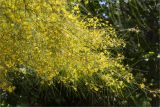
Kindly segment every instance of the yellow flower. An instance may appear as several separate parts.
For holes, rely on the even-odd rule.
[[[146,84],[142,83],[138,85],[140,86],[140,88],[142,89],[146,86],[144,85]]]
[[[10,85],[7,89],[9,93],[14,92],[12,91],[16,88],[15,87],[11,87]]]
[[[100,89],[95,86],[94,89],[96,91],[98,91]]]

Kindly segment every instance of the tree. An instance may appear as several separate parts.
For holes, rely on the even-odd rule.
[[[87,92],[89,93],[89,100],[92,99],[90,96],[94,94],[100,97],[94,97],[95,100],[107,101],[108,99],[113,103],[120,99],[123,94],[119,93],[128,88],[128,84],[132,84],[134,80],[130,71],[128,67],[124,67],[122,63],[123,55],[119,53],[120,54],[112,54],[111,50],[115,49],[119,49],[125,46],[123,39],[118,39],[115,31],[111,26],[106,23],[100,23],[99,19],[95,17],[95,18],[86,19],[86,23],[81,21],[65,10],[65,0],[55,0],[57,1],[49,0],[37,0],[39,1],[31,0],[30,1],[22,0],[18,1],[14,0],[10,0],[6,1],[2,0],[0,2],[0,60],[0,88],[7,91],[12,92],[18,97],[11,97],[12,101],[17,98],[19,99],[19,96],[27,98],[25,97],[26,94],[35,88],[30,86],[31,90],[24,90],[29,88],[30,85],[34,87],[34,77],[39,79],[36,83],[38,88],[37,92],[40,92],[37,99],[34,99],[32,105],[36,105],[38,100],[42,98],[40,94],[43,94],[43,88],[46,92],[47,88],[56,87],[56,83],[66,88],[65,92],[71,90],[77,95],[80,91],[80,98],[87,100],[84,94]],[[52,100],[56,101],[56,97],[53,93]],[[41,103],[47,104],[45,98]],[[106,99],[106,94],[101,94],[105,91],[107,91],[107,97]],[[27,101],[25,98],[25,103],[27,102],[31,103],[31,100]],[[63,97],[68,97],[65,93]],[[36,76],[32,76],[34,71],[35,75]],[[29,100],[30,96],[26,96]],[[27,81],[31,79],[33,81]],[[16,102],[12,102],[16,105]],[[26,83],[27,85],[23,84]]]
[[[148,91],[148,98],[152,98],[153,102],[151,103],[154,105],[158,105],[159,97],[156,97],[157,96],[159,92],[159,86],[160,78],[159,80],[160,72],[159,74],[160,69],[159,56],[159,41],[160,43],[159,36],[159,4],[158,0],[144,0],[140,1],[136,0],[85,0],[87,1],[79,0],[70,0],[73,2],[77,2],[82,17],[85,16],[85,17],[100,16],[98,17],[104,20],[107,20],[114,25],[119,35],[121,35],[127,42],[125,52],[125,57],[124,64],[128,64],[132,70],[133,73],[135,78],[137,78],[137,82],[140,84],[144,82],[145,82],[146,87],[153,91]],[[141,92],[140,95],[141,95],[146,93]],[[154,92],[151,95],[150,92]],[[137,93],[139,93],[138,90]]]
[[[127,63],[131,66],[135,75],[135,77],[139,78],[137,81],[142,82],[140,78],[144,78],[148,81],[145,81],[146,85],[151,89],[156,91],[158,91],[154,93],[158,93],[160,78],[159,80],[160,72],[159,74],[160,68],[157,66],[160,66],[159,61],[158,54],[159,56],[159,44],[160,40],[159,39],[159,35],[160,35],[158,30],[159,28],[159,13],[158,0],[143,0],[145,1],[132,0],[128,1],[120,0],[119,2],[111,3],[111,1],[109,2],[110,4],[110,16],[113,20],[113,24],[115,22],[116,27],[118,28],[123,35],[127,35],[125,37],[128,42],[125,55],[127,57],[126,62]],[[155,97],[154,95],[156,94],[151,94],[154,96],[150,96],[153,100],[152,104],[154,105],[158,105],[159,103],[159,97],[153,98]]]

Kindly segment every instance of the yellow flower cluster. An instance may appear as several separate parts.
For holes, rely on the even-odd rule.
[[[11,90],[10,84],[7,81],[6,76],[7,72],[13,71],[15,69],[19,69],[16,67],[22,65],[31,69],[36,72],[37,76],[42,77],[42,83],[52,81],[55,77],[65,84],[76,83],[81,78],[87,77],[93,78],[93,74],[100,74],[100,77],[103,82],[106,82],[106,86],[114,87],[123,88],[125,85],[123,81],[128,72],[123,65],[119,64],[119,58],[112,58],[110,51],[107,50],[107,48],[111,48],[119,46],[124,46],[123,40],[118,40],[114,29],[106,23],[107,28],[101,29],[102,28],[97,29],[99,25],[99,20],[95,18],[88,19],[88,22],[82,22],[65,10],[64,0],[11,0],[0,0],[0,62],[0,88]],[[99,91],[101,87],[93,79],[90,84],[88,85],[90,89],[95,91]],[[89,26],[93,26],[93,29],[90,29]],[[76,86],[71,86],[76,90]],[[86,78],[84,81],[89,82]]]

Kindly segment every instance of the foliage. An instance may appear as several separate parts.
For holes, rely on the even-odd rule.
[[[134,97],[136,98],[138,103],[140,103],[139,97],[137,98],[136,96],[145,97],[141,99],[143,99],[144,103],[146,99],[146,102],[152,103],[153,106],[159,105],[159,94],[160,90],[159,89],[160,81],[159,77],[160,75],[159,70],[160,72],[159,53],[159,34],[160,36],[159,29],[159,20],[160,22],[159,15],[159,1],[157,0],[102,0],[69,0],[75,5],[69,6],[76,11],[79,9],[79,13],[81,13],[81,17],[91,17],[96,16],[105,21],[106,20],[113,24],[117,31],[119,35],[121,35],[127,42],[126,47],[124,53],[125,53],[125,57],[124,64],[128,64],[131,69],[132,67],[132,71],[137,82],[141,88],[146,88],[147,86],[147,90],[139,92],[138,90],[133,90],[133,93],[135,93]]]
[[[7,102],[12,105],[52,105],[57,103],[63,105],[63,102],[67,102],[66,99],[70,98],[71,105],[73,100],[69,95],[76,95],[77,102],[90,101],[88,105],[95,105],[99,102],[111,101],[104,105],[111,105],[112,102],[118,105],[122,104],[127,99],[123,97],[123,93],[130,85],[132,86],[134,79],[128,67],[122,64],[123,56],[121,53],[114,53],[126,45],[123,40],[117,38],[116,32],[108,22],[103,23],[96,17],[81,21],[65,10],[65,0],[55,0],[57,1],[49,0],[31,0],[27,1],[23,0],[15,1],[17,0],[0,0],[0,60],[0,88],[4,90],[7,94],[9,96]],[[95,104],[91,103],[93,97],[96,101]]]
[[[159,105],[159,99],[158,95],[159,91],[159,86],[160,78],[159,80],[160,72],[159,74],[160,68],[158,55],[159,53],[159,24],[160,19],[159,18],[159,7],[158,0],[146,0],[142,1],[134,0],[130,0],[126,2],[122,0],[118,3],[110,3],[111,8],[110,9],[110,15],[113,20],[113,21],[119,30],[125,37],[128,42],[126,49],[125,56],[128,58],[124,61],[132,67],[133,70],[132,70],[139,83],[143,83],[147,85],[151,91],[148,93],[152,92],[156,92],[151,94],[148,94],[147,98],[151,98],[152,100],[153,101],[149,101],[153,104],[153,106]]]

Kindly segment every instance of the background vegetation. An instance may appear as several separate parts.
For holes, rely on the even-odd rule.
[[[136,0],[53,0],[31,0],[27,1],[23,0],[0,0],[0,73],[0,102],[1,106],[46,106],[63,105],[94,106],[98,105],[105,106],[158,106],[160,98],[159,82],[160,71],[159,34],[159,4],[158,0],[146,0],[142,1]]]

